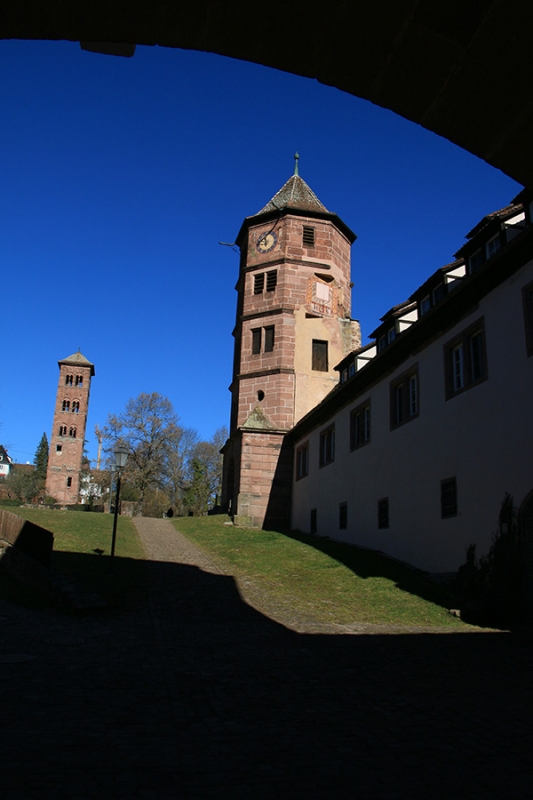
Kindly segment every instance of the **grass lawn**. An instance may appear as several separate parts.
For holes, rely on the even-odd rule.
[[[382,556],[330,540],[297,533],[286,535],[272,531],[246,529],[225,525],[227,516],[179,518],[173,521],[176,528],[207,553],[237,579],[241,590],[253,602],[258,596],[271,608],[324,622],[344,624],[363,623],[402,625],[445,626],[455,630],[469,627],[449,614],[447,609],[453,607],[454,601],[445,590],[430,583],[420,574]]]
[[[72,512],[42,509],[4,507],[6,511],[12,512],[53,532],[54,536],[54,550],[52,556],[51,567],[88,589],[99,594],[114,606],[125,607],[145,596],[146,582],[143,560],[145,555],[132,520],[126,517],[118,517],[116,543],[112,578],[109,573],[113,518],[110,514],[83,512]],[[29,605],[39,605],[41,601],[31,592],[19,589],[5,576],[0,577],[0,598]],[[94,550],[103,550],[103,554],[99,554]]]

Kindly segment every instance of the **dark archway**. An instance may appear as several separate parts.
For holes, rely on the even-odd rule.
[[[39,39],[155,45],[211,52],[257,63],[312,78],[392,110],[473,153],[533,189],[533,47],[533,5],[527,0],[468,0],[374,0],[332,1],[326,6],[313,0],[273,0],[267,5],[240,0],[196,0],[194,4],[165,0],[150,4],[135,0],[71,0],[68,4],[38,0],[4,0],[0,34],[1,38]]]

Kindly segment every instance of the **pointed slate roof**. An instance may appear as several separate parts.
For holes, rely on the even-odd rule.
[[[294,174],[264,207],[258,212],[256,216],[270,211],[284,209],[288,208],[306,211],[312,211],[325,213],[329,213],[327,209],[321,202],[316,195],[302,178],[298,175]]]
[[[236,245],[241,246],[245,235],[250,225],[256,224],[262,216],[266,222],[286,213],[290,213],[318,218],[328,219],[353,243],[357,237],[349,227],[334,213],[329,211],[303,179],[299,176],[297,165],[295,172],[282,187],[262,209],[254,215],[246,217],[235,240]]]
[[[70,356],[57,362],[60,367],[63,364],[70,364],[76,366],[82,366],[91,368],[91,376],[95,375],[94,365],[79,351]]]

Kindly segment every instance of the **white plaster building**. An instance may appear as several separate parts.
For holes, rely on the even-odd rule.
[[[467,235],[467,242],[455,256],[456,261],[437,271],[404,303],[390,310],[373,333],[374,341],[350,354],[338,364],[339,385],[295,425],[288,437],[294,448],[291,527],[377,550],[431,572],[453,572],[465,561],[465,547],[476,542],[478,555],[488,552],[505,492],[512,494],[533,553],[533,258],[532,194],[524,189],[507,208],[486,217]]]

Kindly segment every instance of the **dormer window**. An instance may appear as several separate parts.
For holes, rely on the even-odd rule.
[[[486,254],[487,260],[493,256],[500,250],[501,244],[501,239],[499,233],[497,235],[488,240],[486,244]]]
[[[391,343],[395,340],[396,336],[396,330],[394,326],[387,331],[387,344]]]
[[[386,340],[385,335],[382,335],[378,340],[378,351],[380,352],[385,349],[386,345]]]
[[[445,291],[444,283],[440,283],[433,289],[432,296],[433,304],[436,304],[444,297]]]
[[[303,246],[308,247],[315,247],[315,228],[310,226],[303,226]]]
[[[430,297],[431,296],[427,295],[420,301],[420,315],[423,315],[429,311],[431,307],[431,302]]]
[[[480,248],[471,255],[469,259],[469,271],[471,275],[477,272],[483,263],[484,259],[482,249]]]

